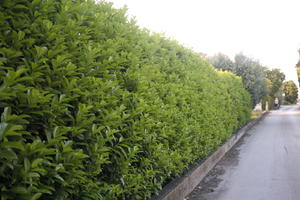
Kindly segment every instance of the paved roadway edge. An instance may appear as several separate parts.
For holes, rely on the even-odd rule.
[[[191,169],[181,177],[177,179],[166,185],[158,195],[152,197],[150,200],[183,200],[187,195],[193,191],[193,190],[201,181],[208,173],[221,159],[239,140],[245,133],[265,117],[269,112],[264,112],[261,116],[249,122],[243,127],[239,130],[225,143],[221,146],[204,161],[199,164]]]

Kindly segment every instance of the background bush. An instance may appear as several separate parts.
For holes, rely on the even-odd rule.
[[[233,131],[248,121],[251,108],[250,96],[244,89],[240,78],[228,72],[217,72],[201,56],[162,36],[138,28],[133,21],[128,20],[125,9],[113,9],[111,4],[103,2],[97,4],[89,0],[64,0],[58,1],[32,0],[2,0],[0,6],[0,111],[1,115],[0,134],[0,181],[1,199],[110,199],[145,199],[159,191],[163,185],[179,174],[195,160],[206,156],[229,137]]]

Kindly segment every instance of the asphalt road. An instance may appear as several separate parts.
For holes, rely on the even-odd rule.
[[[280,110],[273,111],[257,125],[251,129],[241,141],[229,152],[226,155],[187,198],[190,200],[300,200],[300,105],[294,105],[292,106],[282,106]]]

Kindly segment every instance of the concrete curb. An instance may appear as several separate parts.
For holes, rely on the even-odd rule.
[[[203,162],[189,170],[185,175],[173,181],[164,187],[161,192],[157,195],[151,198],[151,200],[183,200],[201,181],[208,173],[220,160],[239,140],[245,133],[265,117],[269,112],[264,112],[261,116],[251,121],[234,134],[227,142],[220,147],[213,153]]]

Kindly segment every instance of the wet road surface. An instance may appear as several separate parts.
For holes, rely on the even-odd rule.
[[[273,111],[264,119],[250,130],[225,156],[207,176],[186,199],[193,200],[300,200],[300,105],[294,105],[292,106],[282,106],[280,110]]]

